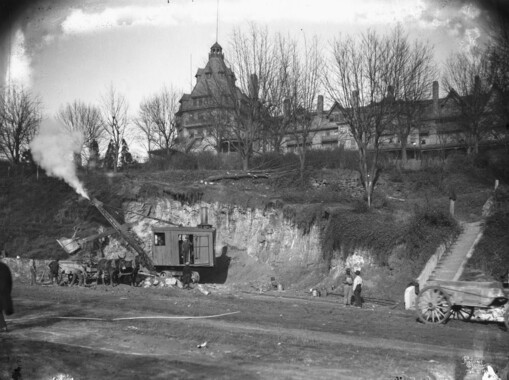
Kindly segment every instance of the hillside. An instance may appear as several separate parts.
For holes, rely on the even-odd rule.
[[[229,246],[230,271],[226,283],[232,286],[256,287],[265,279],[276,276],[287,284],[304,289],[319,284],[326,286],[337,285],[338,270],[333,273],[331,267],[342,268],[340,263],[359,245],[373,250],[375,262],[373,268],[365,274],[373,287],[372,296],[392,298],[414,278],[427,258],[442,241],[455,231],[454,227],[447,219],[450,189],[454,188],[457,196],[456,219],[468,221],[478,220],[492,187],[489,180],[464,171],[447,171],[439,169],[416,171],[386,170],[382,176],[375,194],[374,208],[366,210],[356,172],[348,170],[326,169],[310,171],[303,185],[294,175],[257,171],[247,178],[243,172],[210,170],[170,170],[154,172],[141,168],[125,173],[79,173],[89,195],[120,211],[118,217],[123,219],[122,208],[125,202],[141,200],[148,203],[155,199],[170,199],[191,205],[201,202],[209,204],[231,205],[248,210],[280,210],[284,217],[305,235],[314,224],[319,227],[322,250],[322,260],[307,268],[283,270],[248,254],[243,248]],[[83,237],[96,233],[99,226],[109,227],[106,222],[93,206],[59,179],[37,176],[5,178],[1,180],[2,191],[0,199],[0,241],[9,256],[44,259],[68,256],[56,242],[57,238],[74,236]],[[413,248],[401,251],[402,244],[408,247],[410,243]]]

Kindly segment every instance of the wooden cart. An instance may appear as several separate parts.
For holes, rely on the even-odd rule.
[[[420,292],[416,300],[416,311],[419,319],[425,323],[445,323],[449,318],[453,318],[463,320],[470,320],[474,313],[475,309],[485,309],[485,310],[505,307],[505,311],[503,315],[503,320],[509,332],[509,289],[503,287],[502,283],[498,282],[446,281],[448,280],[433,280],[427,282],[426,286]]]

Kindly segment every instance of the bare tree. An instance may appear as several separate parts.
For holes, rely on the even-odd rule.
[[[509,20],[503,17],[501,13],[494,23],[491,33],[491,46],[487,49],[489,53],[488,57],[490,66],[490,76],[489,81],[497,90],[497,95],[493,103],[493,111],[498,116],[500,125],[505,125],[505,128],[494,129],[494,135],[495,139],[500,140],[504,139],[507,148],[509,141],[509,134],[507,128],[509,125]]]
[[[459,111],[460,124],[464,132],[469,154],[477,154],[479,151],[479,143],[492,132],[495,113],[490,102],[492,95],[491,86],[489,82],[490,78],[490,70],[489,61],[486,54],[482,53],[474,56],[462,53],[458,53],[449,57],[446,63],[446,67],[443,79],[443,86],[449,90],[449,94],[455,103]]]
[[[394,39],[390,35],[381,36],[370,30],[356,39],[350,37],[334,39],[332,46],[333,51],[332,58],[327,68],[324,83],[330,96],[338,105],[345,122],[347,123],[358,148],[360,178],[364,188],[368,206],[371,206],[373,192],[381,170],[379,165],[380,147],[380,139],[382,135],[393,123],[395,116],[395,110],[393,98],[393,84],[400,73],[400,69],[394,55],[397,50],[394,45]]]
[[[273,68],[274,72],[272,79],[269,84],[268,99],[266,107],[267,111],[269,117],[264,126],[264,135],[268,143],[270,149],[277,153],[279,153],[284,144],[285,138],[289,133],[291,126],[289,114],[290,109],[289,107],[292,88],[291,84],[292,80],[292,64],[297,56],[297,40],[278,34],[274,39],[275,51],[274,49],[275,64]]]
[[[106,134],[107,134],[110,139],[113,160],[112,164],[114,172],[118,172],[118,165],[121,143],[125,136],[129,121],[127,111],[128,113],[128,103],[124,96],[118,93],[115,88],[111,85],[107,92],[102,99],[102,115]]]
[[[267,107],[270,103],[270,88],[275,72],[274,46],[267,30],[255,25],[251,24],[247,33],[238,29],[234,30],[231,42],[231,65],[239,81],[240,90],[233,80],[217,82],[227,84],[219,90],[221,98],[226,95],[227,107],[232,118],[229,126],[232,142],[242,158],[244,171],[249,168],[249,162],[255,150],[255,144],[262,141],[263,124],[267,122],[268,116]]]
[[[159,93],[152,96],[141,104],[140,109],[140,114],[147,122],[150,121],[151,131],[154,145],[159,148],[165,150],[169,154],[170,150],[175,146],[178,134],[178,130],[176,120],[176,115],[179,105],[179,99],[181,96],[181,92],[176,90],[172,87],[168,88],[164,87]]]
[[[293,137],[300,162],[300,179],[303,180],[307,152],[312,145],[313,138],[319,127],[320,120],[315,117],[314,107],[320,87],[321,79],[322,60],[318,38],[315,35],[308,46],[305,36],[304,41],[303,50],[295,49],[291,61],[291,76],[287,103],[289,123],[290,127],[289,132]]]
[[[140,108],[139,116],[133,120],[136,129],[141,133],[137,135],[139,139],[138,139],[141,144],[148,152],[152,151],[152,147],[154,143],[155,139],[155,126],[152,122],[150,116],[143,113]]]
[[[398,136],[401,146],[401,158],[403,162],[407,161],[407,151],[408,137],[412,131],[420,131],[423,126],[423,121],[425,113],[428,109],[426,101],[429,97],[430,93],[430,85],[435,77],[436,73],[433,56],[433,47],[427,43],[417,41],[410,43],[407,35],[404,34],[402,28],[397,28],[392,35],[393,40],[391,44],[395,50],[393,55],[396,62],[396,69],[399,74],[394,76],[394,84],[393,82],[396,112],[396,119],[394,124],[394,132]]]
[[[20,164],[23,152],[29,149],[29,144],[36,134],[42,118],[39,99],[28,91],[22,87],[14,86],[9,86],[0,96],[0,152],[14,165]]]
[[[100,109],[97,107],[92,105],[88,105],[81,101],[76,100],[72,103],[69,103],[62,107],[57,113],[57,117],[63,124],[66,130],[71,133],[78,132],[82,134],[83,140],[82,151],[74,156],[77,165],[81,166],[82,158],[85,153],[83,147],[89,147],[93,140],[99,140],[104,131],[104,129]]]
[[[229,144],[231,140],[230,126],[232,121],[231,115],[226,108],[226,104],[222,104],[219,108],[214,110],[210,112],[209,117],[209,128],[207,129],[208,137],[206,144],[214,149],[218,153],[222,152],[225,144]]]

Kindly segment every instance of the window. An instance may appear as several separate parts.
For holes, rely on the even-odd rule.
[[[154,233],[154,244],[157,246],[164,246],[165,244],[165,233]]]

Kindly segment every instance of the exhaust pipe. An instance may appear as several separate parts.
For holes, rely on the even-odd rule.
[[[208,225],[208,209],[206,206],[202,206],[200,210],[200,218],[201,222],[200,225]]]

